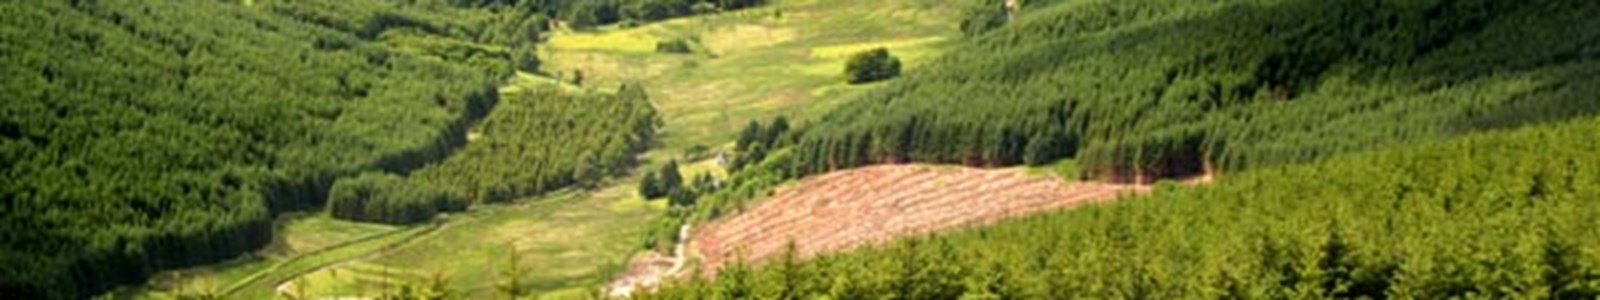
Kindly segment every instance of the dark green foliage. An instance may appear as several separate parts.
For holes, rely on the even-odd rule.
[[[0,93],[7,95],[0,105],[0,246],[0,294],[16,299],[81,299],[116,285],[139,282],[152,272],[229,259],[270,242],[273,214],[288,209],[321,208],[334,179],[376,170],[403,174],[444,156],[462,143],[466,128],[497,102],[493,85],[507,74],[509,63],[493,50],[451,56],[420,50],[431,44],[471,45],[471,29],[483,27],[454,9],[422,10],[370,0],[297,2],[262,0],[249,7],[228,1],[175,0],[167,1],[7,1],[0,5],[0,79]]]
[[[1011,17],[1010,13],[1006,8],[1004,4],[1005,0],[981,0],[967,8],[966,14],[959,24],[962,33],[969,37],[977,36],[999,28],[1009,22]]]
[[[762,140],[763,144],[767,145],[774,148],[780,145],[781,139],[788,133],[791,127],[786,116],[778,116],[773,121],[771,125],[767,127]]]
[[[661,53],[680,54],[684,54],[693,53],[694,51],[693,45],[695,42],[687,38],[675,38],[657,42],[656,51]]]
[[[466,209],[468,203],[459,197],[451,197],[444,192],[427,185],[413,183],[393,174],[369,173],[358,176],[339,180],[331,187],[328,207],[329,213],[338,218],[361,221],[395,224],[410,224],[429,220],[437,213],[443,211],[460,211]]]
[[[899,59],[892,56],[886,48],[878,48],[852,55],[846,63],[845,72],[849,79],[849,83],[854,84],[868,83],[893,78],[899,76],[902,67]]]
[[[749,8],[765,4],[769,0],[715,0],[707,2],[714,2],[719,7],[725,10],[735,10]]]
[[[712,13],[720,10],[734,10],[748,8],[764,4],[766,0],[721,0],[713,1],[691,0],[480,0],[451,1],[453,5],[472,7],[491,7],[510,8],[517,11],[535,13],[560,19],[577,28],[587,28],[620,23],[633,23],[655,21],[696,14]]]
[[[969,40],[907,78],[845,104],[811,125],[795,147],[803,174],[883,162],[908,161],[995,166],[1077,157],[1087,176],[1122,181],[1141,181],[1190,175],[1212,169],[1231,171],[1310,161],[1329,155],[1444,138],[1470,132],[1586,116],[1600,111],[1600,102],[1592,101],[1600,80],[1593,45],[1600,37],[1600,2],[1576,0],[1539,0],[1528,2],[1474,0],[1323,1],[1301,0],[1238,1],[1094,0],[1050,4],[1027,0],[1027,13],[1000,28]]]
[[[750,271],[739,265],[724,270],[715,281],[691,280],[636,299],[707,299],[730,293],[864,299],[953,299],[961,297],[1011,299],[1334,298],[1394,298],[1439,299],[1462,298],[1543,298],[1590,299],[1600,296],[1600,253],[1581,249],[1600,249],[1600,168],[1600,118],[1514,131],[1472,135],[1452,140],[1339,157],[1307,165],[1262,168],[1235,174],[1212,185],[1186,188],[1160,184],[1154,194],[911,240],[796,263],[782,257]]]
[[[668,162],[660,168],[653,172],[646,172],[641,180],[639,189],[641,197],[647,199],[654,199],[662,197],[670,197],[673,203],[681,202],[683,197],[693,197],[691,187],[686,185],[678,166],[677,162],[674,160]]]
[[[627,84],[616,94],[576,94],[542,89],[509,96],[474,131],[482,136],[448,159],[411,174],[412,179],[420,184],[427,184],[477,203],[504,201],[538,194],[573,185],[592,185],[607,175],[622,172],[637,164],[636,155],[648,148],[659,123],[658,116],[642,88]]]
[[[678,187],[680,188],[671,189],[668,193],[669,203],[673,206],[684,207],[693,206],[695,203],[698,196],[695,191],[686,187]]]
[[[1015,0],[1020,5],[1014,9],[1006,6],[1007,0],[981,0],[971,2],[965,9],[964,15],[958,26],[967,37],[976,37],[1002,27],[1025,14],[1033,11],[1037,8],[1042,8],[1066,1],[1062,0]]]
[[[1058,158],[1070,156],[1072,152],[1076,150],[1077,145],[1072,136],[1060,133],[1059,131],[1047,131],[1033,135],[1024,142],[1017,141],[1020,143],[1026,143],[1023,149],[1023,163],[1032,166],[1037,166],[1046,164]]]
[[[735,142],[735,149],[742,151],[748,148],[752,145],[760,144],[765,139],[765,135],[767,132],[759,121],[755,120],[751,120],[740,133]]]
[[[690,186],[697,194],[703,195],[715,191],[719,183],[716,180],[710,173],[703,173],[698,175],[697,175]]]
[[[670,194],[676,191],[682,190],[684,186],[684,180],[678,166],[676,160],[667,162],[659,171],[658,176],[660,187],[659,185],[660,190]]]
[[[734,144],[738,151],[729,164],[729,170],[735,171],[742,170],[745,166],[759,162],[765,159],[769,150],[775,149],[786,145],[785,137],[789,134],[790,126],[785,116],[779,116],[773,120],[772,124],[765,126],[753,119],[742,131]]]
[[[644,172],[638,187],[638,194],[645,199],[653,199],[661,197],[665,195],[665,191],[661,189],[657,173],[653,172]]]

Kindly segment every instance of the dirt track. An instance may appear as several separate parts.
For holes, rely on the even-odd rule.
[[[740,213],[699,226],[694,232],[690,248],[701,260],[702,275],[713,275],[731,260],[741,257],[758,263],[771,256],[781,254],[791,240],[802,257],[888,241],[893,238],[961,226],[990,223],[1001,219],[1095,201],[1111,200],[1124,193],[1143,191],[1144,187],[1089,182],[1067,183],[1053,177],[1025,175],[1014,169],[1003,170],[909,165],[888,165],[836,172],[804,180]]]

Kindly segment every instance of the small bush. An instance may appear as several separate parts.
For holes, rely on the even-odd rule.
[[[693,41],[686,38],[676,38],[657,42],[656,51],[661,53],[682,54],[686,54],[693,53]]]
[[[847,62],[845,70],[851,84],[858,84],[879,81],[899,76],[901,69],[901,63],[899,59],[891,55],[887,49],[882,47],[853,55]]]

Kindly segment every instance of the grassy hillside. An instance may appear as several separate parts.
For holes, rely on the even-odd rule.
[[[502,288],[513,278],[523,295],[551,299],[583,299],[596,294],[595,288],[624,267],[637,245],[636,241],[651,220],[665,210],[664,202],[646,202],[634,196],[629,182],[616,182],[593,192],[560,192],[522,202],[484,205],[467,212],[453,215],[440,229],[391,249],[372,251],[361,257],[297,276],[285,283],[289,290],[313,297],[338,297],[391,295],[403,285],[426,284],[431,276],[440,275],[447,279],[445,290],[451,291],[454,299],[477,299],[498,298],[504,295]],[[241,291],[240,295],[251,295],[256,298],[272,296],[274,291],[269,288]],[[509,257],[512,250],[517,251],[518,258],[514,263]]]
[[[646,170],[653,170],[670,160],[685,161],[684,178],[693,179],[699,174],[714,174],[725,179],[728,172],[713,159],[717,153],[727,153],[744,125],[753,120],[768,121],[781,116],[799,125],[809,123],[839,106],[884,84],[848,85],[844,65],[851,54],[880,47],[892,50],[912,74],[959,42],[959,21],[968,6],[933,0],[857,1],[835,0],[774,1],[765,6],[733,12],[660,22],[634,27],[615,27],[596,30],[556,30],[540,53],[544,71],[569,83],[577,73],[583,74],[583,86],[605,89],[621,83],[638,82],[649,88],[651,100],[657,104],[663,123],[658,145],[645,155]],[[646,248],[671,249],[684,214],[678,213],[653,226]],[[656,52],[657,43],[687,39],[691,44],[691,53]],[[738,192],[755,194],[760,188],[742,188]],[[734,177],[729,182],[752,182]]]
[[[426,43],[472,44],[475,37],[455,29],[485,26],[445,10],[414,11],[377,1],[339,1],[341,10],[385,17],[369,20],[295,15],[292,11],[323,11],[300,2],[256,1],[252,7],[224,1],[31,1],[0,4],[7,17],[0,24],[4,102],[0,102],[0,189],[7,207],[0,211],[0,265],[0,292],[20,298],[80,298],[113,285],[137,281],[152,271],[221,260],[261,246],[271,239],[271,215],[286,208],[318,207],[331,179],[361,170],[409,171],[440,157],[462,142],[466,126],[495,103],[494,85],[510,70],[506,52],[493,50],[455,54],[418,50]],[[348,21],[361,26],[359,31],[324,22]],[[410,20],[400,27],[380,20]],[[459,20],[438,25],[421,20]],[[435,31],[417,31],[416,26],[440,28]]]
[[[1591,1],[1545,0],[1522,2],[1463,0],[1345,1],[1260,0],[1247,1],[1081,0],[1039,4],[1028,0],[1017,20],[976,37],[897,82],[840,106],[810,128],[795,150],[796,169],[808,173],[872,163],[906,161],[1000,165],[1046,162],[1076,156],[1086,176],[1140,182],[1213,170],[1232,171],[1312,160],[1334,154],[1444,138],[1472,132],[1595,114],[1600,107],[1591,97],[1599,86],[1596,19],[1600,6]]]
[[[1583,202],[1591,196],[1594,121],[1457,139],[1475,133],[1588,118],[1598,112],[1595,42],[1600,32],[1588,28],[1600,4],[1558,0],[1509,3],[1494,1],[1080,1],[1026,1],[1018,18],[962,42],[907,76],[842,104],[765,155],[765,160],[732,175],[728,187],[700,200],[698,217],[713,218],[735,212],[788,178],[875,163],[924,162],[989,166],[1062,162],[1079,177],[1142,182],[1209,172],[1230,172],[1219,187],[1165,193],[1120,204],[1053,215],[808,262],[780,259],[759,270],[725,272],[714,282],[697,280],[656,295],[663,298],[830,296],[925,298],[1168,298],[1197,295],[1261,298],[1315,296],[1415,296],[1419,298],[1545,296],[1589,298],[1598,292],[1592,211]]]
[[[725,268],[714,282],[698,278],[643,299],[838,297],[932,299],[1217,298],[1530,298],[1589,299],[1600,296],[1600,212],[1593,200],[1600,196],[1600,120],[1587,119],[1564,124],[1485,134],[1348,156],[1305,165],[1261,168],[1236,174],[1213,185],[1194,188],[1158,187],[1156,194],[924,238],[802,262],[791,256],[770,261],[758,268]]]
[[[557,31],[540,51],[546,72],[568,80],[580,72],[587,85],[608,87],[625,82],[638,82],[647,87],[664,120],[661,149],[652,156],[659,162],[703,149],[718,149],[738,134],[738,128],[754,118],[764,120],[783,115],[799,121],[810,119],[877,85],[855,86],[845,84],[844,61],[854,52],[879,47],[890,47],[913,69],[939,53],[960,33],[956,27],[961,6],[933,0],[857,1],[819,1],[775,1],[765,6],[708,16],[671,20],[634,27],[587,31]],[[693,53],[665,53],[655,51],[659,41],[691,40]]]

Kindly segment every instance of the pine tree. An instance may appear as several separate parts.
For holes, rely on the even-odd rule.
[[[735,145],[737,151],[744,151],[752,145],[760,143],[765,140],[764,136],[767,132],[763,128],[760,122],[751,119],[743,129],[737,139]]]
[[[767,130],[763,137],[763,143],[770,149],[780,146],[781,140],[786,133],[790,130],[790,124],[785,116],[778,116],[767,129]]]
[[[684,181],[680,172],[679,171],[678,163],[674,160],[669,162],[660,169],[658,181],[660,185],[658,191],[669,195],[675,191],[682,189]]]
[[[659,188],[660,184],[658,181],[657,174],[653,172],[643,172],[645,173],[642,177],[638,188],[638,192],[641,197],[647,200],[658,198],[662,196]]]
[[[516,299],[525,295],[527,291],[522,286],[521,277],[523,273],[520,263],[520,255],[513,245],[508,244],[506,261],[500,274],[500,281],[496,283],[495,287],[498,292],[507,299]]]

